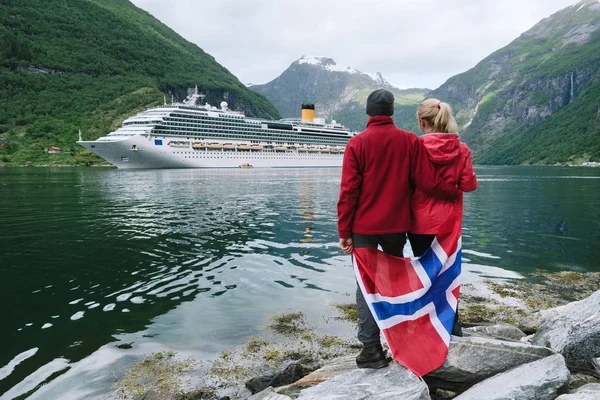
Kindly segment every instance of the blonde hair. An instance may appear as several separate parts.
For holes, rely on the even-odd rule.
[[[434,129],[435,133],[458,133],[458,126],[455,119],[452,115],[452,111],[450,105],[444,102],[431,98],[432,99],[427,99],[420,104],[417,111],[417,117],[428,122]]]

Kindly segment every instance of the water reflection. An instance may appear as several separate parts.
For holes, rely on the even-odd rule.
[[[25,218],[19,218],[8,231],[31,231],[22,250],[3,253],[3,264],[16,267],[3,272],[3,282],[12,282],[6,298],[17,298],[18,302],[9,312],[2,329],[5,340],[11,344],[11,351],[0,353],[0,365],[9,364],[14,356],[35,346],[40,349],[35,356],[19,362],[0,382],[0,393],[12,388],[22,394],[37,379],[35,387],[49,377],[44,376],[50,365],[64,372],[67,362],[53,362],[59,353],[64,361],[76,362],[105,344],[116,340],[114,335],[145,330],[152,319],[200,296],[220,297],[240,286],[240,270],[258,271],[242,285],[247,291],[267,277],[281,288],[296,287],[337,291],[332,282],[312,282],[306,271],[325,273],[329,256],[338,255],[330,241],[331,232],[318,227],[331,225],[336,217],[329,201],[335,194],[337,173],[330,170],[302,171],[287,170],[193,171],[85,171],[54,179],[61,183],[60,190],[43,179],[47,177],[28,176],[26,180],[41,183],[33,193],[15,193],[31,202]],[[19,248],[21,241],[3,234],[3,246]],[[43,367],[47,368],[26,378],[31,372]],[[43,206],[50,194],[52,199],[47,207]],[[311,244],[298,240],[312,238]],[[322,216],[317,223],[316,213]],[[323,197],[316,201],[316,193]],[[31,383],[19,385],[24,380]]]
[[[465,195],[464,240],[465,248],[491,254],[501,258],[495,259],[472,257],[486,264],[527,273],[539,269],[555,271],[568,269],[579,271],[599,271],[600,267],[594,260],[597,254],[596,245],[600,240],[600,210],[597,199],[600,192],[600,173],[599,169],[583,168],[530,167],[477,167],[477,172],[480,185],[476,193]]]
[[[135,354],[168,348],[206,359],[223,347],[238,344],[258,330],[265,316],[287,308],[301,309],[318,318],[331,302],[351,302],[355,283],[349,261],[337,248],[336,203],[339,185],[339,169],[291,170],[160,170],[152,171],[15,169],[0,172],[0,219],[0,299],[5,306],[0,330],[4,345],[0,353],[0,391],[7,399],[16,394],[37,393],[34,397],[51,398],[69,392],[68,398],[90,398],[92,390],[101,398],[110,388],[115,363],[132,359]],[[600,170],[559,168],[479,167],[480,188],[465,197],[464,234],[465,282],[490,276],[513,277],[536,268],[598,270],[595,246],[600,238],[600,212],[596,203],[600,187]]]

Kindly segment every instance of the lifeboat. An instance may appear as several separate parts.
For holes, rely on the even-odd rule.
[[[289,145],[288,144],[287,149],[293,150],[297,148],[295,145]]]
[[[232,143],[224,143],[223,146],[224,149],[233,150],[235,149],[235,145]]]
[[[308,147],[307,150],[309,152],[319,152],[319,149],[316,147]]]
[[[251,150],[262,150],[263,148],[263,146],[259,144],[253,144],[250,146]]]
[[[328,147],[321,147],[320,146],[319,151],[324,152],[329,152],[330,150],[330,148]]]
[[[250,150],[251,148],[250,144],[238,144],[238,147],[237,145],[238,150]]]
[[[220,143],[214,142],[210,143],[208,143],[207,146],[210,149],[222,149],[223,147],[224,146]]]
[[[206,143],[202,142],[196,142],[192,143],[192,148],[195,149],[201,149],[206,148]]]
[[[303,146],[299,146],[301,147],[298,147],[298,152],[307,152],[307,147]]]
[[[172,141],[167,144],[171,147],[183,148],[187,148],[189,146],[189,142],[183,141]]]
[[[275,146],[275,150],[278,151],[286,151],[287,149],[287,147],[285,146]]]

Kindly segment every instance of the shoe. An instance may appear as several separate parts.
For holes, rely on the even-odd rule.
[[[456,336],[462,337],[463,336],[462,329],[462,324],[458,316],[458,314],[457,313],[453,324],[451,335]]]
[[[387,356],[380,344],[365,346],[356,358],[356,363],[359,368],[372,368],[376,369],[386,367],[390,361]]]

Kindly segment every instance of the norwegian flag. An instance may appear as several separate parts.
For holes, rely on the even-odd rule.
[[[429,248],[422,257],[404,258],[391,256],[373,248],[355,248],[353,253],[355,274],[363,294],[379,327],[384,334],[394,358],[418,376],[423,376],[441,366],[446,358],[457,307],[460,288],[462,201],[459,201]]]

